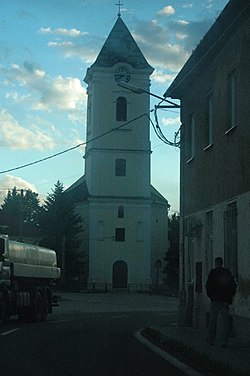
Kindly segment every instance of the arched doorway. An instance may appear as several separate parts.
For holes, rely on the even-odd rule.
[[[127,288],[128,280],[128,267],[126,262],[119,260],[120,261],[116,261],[113,265],[113,277],[112,281],[113,285],[113,288]]]

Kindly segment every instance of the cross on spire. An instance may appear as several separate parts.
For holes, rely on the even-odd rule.
[[[123,4],[122,4],[120,0],[119,1],[117,4],[114,4],[118,6],[118,17],[121,17],[121,12],[120,14],[121,10],[121,6],[125,5]]]

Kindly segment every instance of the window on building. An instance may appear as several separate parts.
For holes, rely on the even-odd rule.
[[[214,140],[213,140],[214,120],[214,105],[213,94],[211,94],[207,97],[206,102],[206,122],[205,145],[206,149],[207,147],[212,145]]]
[[[144,240],[144,234],[143,227],[143,223],[139,221],[138,223],[137,221],[136,234],[136,241],[140,242]]]
[[[187,256],[187,274],[188,282],[193,282],[194,280],[194,238],[192,237],[188,237],[188,241]]]
[[[237,247],[237,210],[236,201],[227,205],[227,209],[224,213],[224,261],[225,265],[232,273],[237,280],[238,275],[237,260],[237,252],[238,254]]]
[[[91,118],[92,106],[91,101],[92,101],[90,93],[88,97],[88,102],[87,117],[87,133],[90,134],[91,132]]]
[[[195,117],[194,113],[192,113],[189,118],[189,120],[186,132],[187,132],[187,139],[186,137],[187,143],[186,142],[187,147],[187,162],[191,161],[194,157],[195,153]]]
[[[103,221],[99,221],[98,224],[98,239],[99,241],[103,241],[104,239],[104,225]]]
[[[0,258],[2,254],[3,255],[5,251],[5,239],[1,238],[0,239]]]
[[[127,121],[127,102],[126,98],[122,97],[118,97],[116,103],[116,120],[119,121]]]
[[[120,242],[125,242],[125,228],[116,228],[115,231],[115,241]]]
[[[126,176],[126,160],[124,159],[117,159],[115,165],[115,175],[118,176]]]
[[[210,211],[206,213],[205,224],[205,260],[206,272],[208,273],[210,271],[213,266],[214,255],[213,254],[213,211]]]
[[[228,130],[229,130],[237,126],[237,80],[236,71],[234,71],[229,74],[228,79],[228,113],[229,119]]]
[[[119,206],[118,211],[118,218],[124,218],[124,207],[123,206]]]

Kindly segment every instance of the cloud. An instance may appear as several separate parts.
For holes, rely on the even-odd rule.
[[[186,61],[190,54],[185,50],[181,44],[174,43],[170,42],[169,34],[167,28],[159,24],[155,21],[146,21],[138,22],[136,26],[136,30],[132,33],[135,39],[138,43],[144,55],[147,56],[148,61],[154,66],[163,69],[168,69],[177,72],[183,65]]]
[[[181,6],[185,9],[189,9],[193,8],[194,4],[192,3],[186,3]]]
[[[3,108],[0,112],[0,121],[1,125],[0,132],[0,147],[7,147],[13,149],[20,149],[24,150],[29,149],[41,150],[52,149],[54,146],[54,140],[47,134],[41,131],[38,126],[34,124],[29,127],[31,128],[22,127],[14,117]]]
[[[212,8],[214,6],[213,1],[214,0],[207,0],[207,4],[204,4],[205,8],[210,9],[208,8]]]
[[[54,40],[52,40],[47,43],[48,47],[56,49],[60,53],[66,58],[70,58],[77,57],[86,63],[93,63],[103,44],[106,38],[103,36],[92,35],[87,32],[78,30],[74,28],[70,29],[60,28],[54,29],[48,28],[40,28],[39,32],[45,35],[45,34],[54,36],[58,37]],[[71,40],[68,39],[70,36]]]
[[[171,70],[175,72],[179,71],[186,61],[195,47],[211,25],[213,20],[205,19],[198,22],[193,22],[186,20],[169,21],[169,18],[161,16],[174,14],[175,10],[171,5],[167,5],[156,14],[156,19],[152,20],[134,22],[134,28],[132,34],[150,64],[157,68]],[[48,42],[48,46],[55,49],[59,52],[66,58],[79,57],[85,64],[92,64],[100,50],[105,40],[104,37],[81,33],[80,37],[70,40],[57,40]],[[184,7],[191,7],[192,3],[185,3]],[[50,28],[47,31],[52,32]]]
[[[179,20],[175,22],[170,22],[168,25],[169,32],[173,33],[175,37],[187,52],[191,53],[199,43],[208,30],[212,24],[214,20],[206,18],[199,21],[195,21]]]
[[[174,74],[168,74],[162,70],[158,70],[158,69],[154,71],[151,77],[151,80],[159,84],[163,84],[164,86],[165,87],[173,81],[176,75]]]
[[[29,189],[33,191],[33,192],[37,192],[37,190],[35,186],[27,181],[21,178],[11,175],[8,174],[1,178],[0,179],[0,184],[1,188],[0,193],[0,205],[2,204],[4,199],[8,192],[8,190],[12,190],[15,186],[18,189]]]
[[[168,5],[166,6],[157,13],[160,15],[167,16],[175,14],[175,9],[170,5]]]
[[[105,39],[98,37],[93,37],[89,39],[84,41],[80,40],[76,43],[77,42],[65,41],[52,41],[48,42],[48,46],[52,48],[56,49],[66,58],[70,58],[77,57],[86,63],[89,64],[93,63],[97,56]]]
[[[36,65],[26,61],[22,66],[15,64],[12,65],[10,69],[1,69],[7,80],[9,85],[16,86],[19,91],[24,88],[28,90],[28,94],[22,95],[16,91],[10,92],[7,95],[15,101],[30,101],[30,107],[34,110],[41,110],[51,112],[56,110],[69,111],[79,113],[85,106],[87,98],[86,91],[81,85],[79,78],[58,76],[53,78],[46,74],[46,72]]]
[[[45,28],[41,27],[43,28],[40,28],[39,32],[43,34],[57,35],[65,37],[70,37],[74,38],[89,34],[86,32],[82,32],[74,28],[70,29],[62,28],[52,29],[49,27]]]
[[[86,94],[85,90],[81,85],[80,80],[77,78],[58,76],[52,80],[48,80],[48,84],[39,86],[39,91],[41,95],[35,106],[36,109],[49,111],[53,108],[59,110],[76,110],[79,106],[84,105],[83,99]],[[49,81],[52,84],[49,87]]]
[[[176,118],[170,117],[162,117],[161,119],[161,123],[165,126],[169,127],[169,126],[177,128],[180,127],[180,117],[178,116],[174,117]]]
[[[22,95],[16,91],[11,91],[13,92],[7,92],[5,95],[5,97],[6,99],[10,99],[14,102],[18,104],[24,103],[28,101],[29,101],[30,97],[31,97],[30,94],[24,95]]]
[[[76,150],[82,157],[85,153],[86,143],[84,142],[82,138],[78,137],[77,138],[77,134],[72,134],[72,140],[73,140],[71,144],[69,144],[69,146],[74,145],[78,145],[83,144],[76,149]]]

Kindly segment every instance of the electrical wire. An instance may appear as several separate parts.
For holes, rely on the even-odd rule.
[[[138,120],[144,116],[149,116],[147,115],[149,114],[145,113],[123,124],[97,136],[87,141],[81,143],[70,148],[66,149],[62,151],[46,157],[29,163],[20,166],[5,170],[1,171],[0,170],[0,174],[2,174],[14,171],[37,164],[56,157],[78,148],[96,140],[121,128],[128,125],[129,124]],[[152,111],[154,110],[150,110],[150,112]]]
[[[176,147],[180,148],[180,141],[177,141],[180,132],[180,128],[175,134],[174,142],[169,141],[164,135],[159,125],[157,113],[157,107],[159,106],[155,106],[155,110],[152,109],[148,112],[150,113],[154,111],[156,126],[151,119],[148,113],[145,113],[121,125],[99,135],[89,140],[69,148],[62,151],[46,157],[26,164],[6,170],[0,171],[0,174],[2,174],[14,171],[28,167],[45,161],[56,157],[76,149],[87,144],[96,140],[121,128],[138,120],[144,116],[148,117],[149,120],[152,125],[155,132],[158,138],[167,145]],[[163,102],[162,100],[159,104]]]
[[[75,177],[79,178],[83,176],[83,174],[82,172],[74,175],[63,177],[62,176],[59,180],[64,182],[66,180]],[[91,169],[90,171],[92,172],[96,170],[101,169],[108,166],[111,166],[113,162],[109,162],[109,163],[102,164],[97,167]],[[39,187],[43,185],[53,184],[56,181],[52,180],[54,181],[47,181],[46,183],[36,184],[34,183],[36,187]],[[164,145],[161,140],[161,142],[157,144],[152,146],[152,150],[154,150],[159,147]],[[1,187],[0,192],[3,192],[12,191],[13,187],[9,188],[2,189]],[[151,119],[150,120],[151,122]]]
[[[157,106],[155,106],[155,111],[154,111],[156,126],[154,124],[148,114],[145,113],[138,117],[124,124],[109,131],[105,133],[100,135],[93,139],[79,144],[63,151],[44,158],[21,166],[6,170],[0,171],[0,175],[5,173],[10,172],[17,170],[39,163],[53,158],[73,150],[81,146],[85,145],[89,142],[93,141],[122,127],[144,116],[148,117],[158,138],[167,145],[176,147],[180,148],[180,132],[181,126],[175,134],[174,141],[172,142],[167,139],[162,132],[159,123],[157,113]],[[220,40],[229,28],[239,19],[242,14],[244,9],[241,14],[237,18],[237,19],[232,22],[222,34],[216,43]],[[194,70],[197,65],[204,59],[211,49],[211,46],[206,53],[194,66],[191,71]],[[179,85],[184,79],[190,75],[190,71],[186,76],[185,75],[178,84]],[[159,103],[158,106],[165,101],[167,101],[166,99],[162,99]]]
[[[175,132],[174,141],[171,141],[166,138],[161,129],[158,118],[157,111],[159,105],[156,105],[154,111],[154,115],[156,124],[153,122],[149,115],[147,115],[150,121],[157,136],[161,141],[170,146],[176,147],[180,148],[180,138],[179,140],[180,134],[180,128]],[[161,101],[159,104],[162,103]]]

